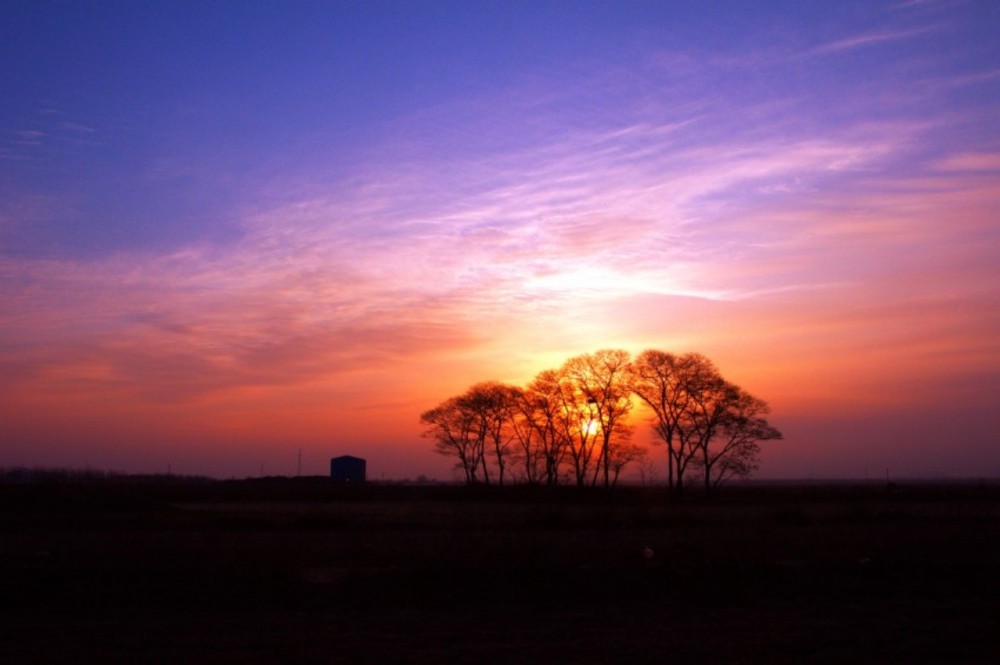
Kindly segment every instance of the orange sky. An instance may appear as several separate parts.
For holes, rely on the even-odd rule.
[[[349,56],[330,53],[303,16],[248,16],[262,31],[275,21],[301,36],[292,46],[261,51],[265,86],[211,36],[193,37],[184,53],[169,49],[126,9],[119,20],[138,26],[124,33],[80,15],[76,34],[56,44],[48,18],[25,10],[21,44],[65,49],[54,61],[6,49],[0,70],[23,75],[5,87],[24,91],[0,118],[0,466],[54,466],[234,476],[294,473],[300,448],[305,473],[326,473],[329,456],[346,453],[367,457],[372,477],[451,477],[451,467],[420,437],[419,414],[480,380],[522,383],[571,356],[604,348],[704,352],[730,379],[769,403],[784,440],[766,445],[761,477],[962,476],[1000,474],[1000,228],[1000,78],[996,13],[982,5],[863,4],[818,20],[807,12],[755,12],[738,20],[720,9],[654,9],[626,3],[610,17],[591,9],[516,18],[518,44],[484,38],[495,19],[485,7],[444,28],[417,10],[399,10],[412,25],[394,38],[364,9],[331,8],[313,20],[366,36]],[[97,42],[131,54],[151,40],[146,61],[90,62],[73,55]],[[422,40],[433,23],[440,39],[396,55],[396,40]],[[163,37],[184,32],[188,15],[164,16]],[[81,80],[101,81],[105,93],[62,94]],[[226,49],[238,52],[248,35],[230,24]]]

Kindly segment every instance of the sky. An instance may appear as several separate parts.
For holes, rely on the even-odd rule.
[[[0,15],[0,464],[236,477],[297,474],[323,474],[334,454],[366,456],[371,478],[451,477],[451,466],[421,434],[420,414],[481,380],[525,383],[570,357],[604,348],[703,352],[732,381],[769,403],[784,440],[764,444],[760,478],[1000,477],[1000,3],[939,0],[839,2],[372,2],[5,2]],[[636,441],[650,441],[645,415],[635,412]]]

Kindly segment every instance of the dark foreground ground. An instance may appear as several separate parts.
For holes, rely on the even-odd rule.
[[[333,487],[322,479],[186,483],[177,481],[116,479],[97,482],[58,481],[0,486],[0,663],[88,662],[170,663],[999,663],[1000,651],[1000,490],[996,485],[807,486],[735,488],[714,501],[670,505],[659,492],[621,491],[613,494],[470,492],[459,488]]]

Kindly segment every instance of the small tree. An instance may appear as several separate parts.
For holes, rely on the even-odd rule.
[[[456,467],[462,469],[468,484],[480,482],[487,484],[491,482],[490,458],[495,466],[497,483],[503,486],[507,467],[512,455],[512,448],[517,437],[513,421],[522,392],[519,388],[493,381],[476,384],[461,395],[447,400],[437,407],[422,414],[420,421],[429,426],[423,436],[435,439],[435,451],[442,455],[456,457]]]
[[[640,446],[628,441],[618,445],[614,446],[609,457],[609,464],[612,472],[611,481],[611,485],[615,486],[622,471],[631,463],[638,463],[641,468],[648,455],[648,451],[646,447]],[[640,474],[644,473],[641,469]]]
[[[714,403],[705,411],[706,417],[715,421],[710,430],[706,428],[707,437],[699,443],[699,455],[696,465],[702,470],[705,489],[709,492],[729,477],[747,477],[758,468],[760,441],[782,439],[782,433],[769,424],[765,417],[770,409],[766,403],[734,385],[726,383],[717,387],[715,395],[707,400]]]
[[[484,439],[476,429],[475,417],[459,397],[452,397],[435,408],[422,413],[420,421],[428,426],[422,436],[435,439],[435,452],[442,455],[456,458],[456,468],[462,469],[467,484],[475,484],[478,480],[478,470],[484,455],[483,445]]]

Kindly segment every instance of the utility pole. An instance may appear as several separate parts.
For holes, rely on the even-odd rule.
[[[302,452],[301,448],[298,449],[297,468],[297,477],[301,477],[301,470]]]

